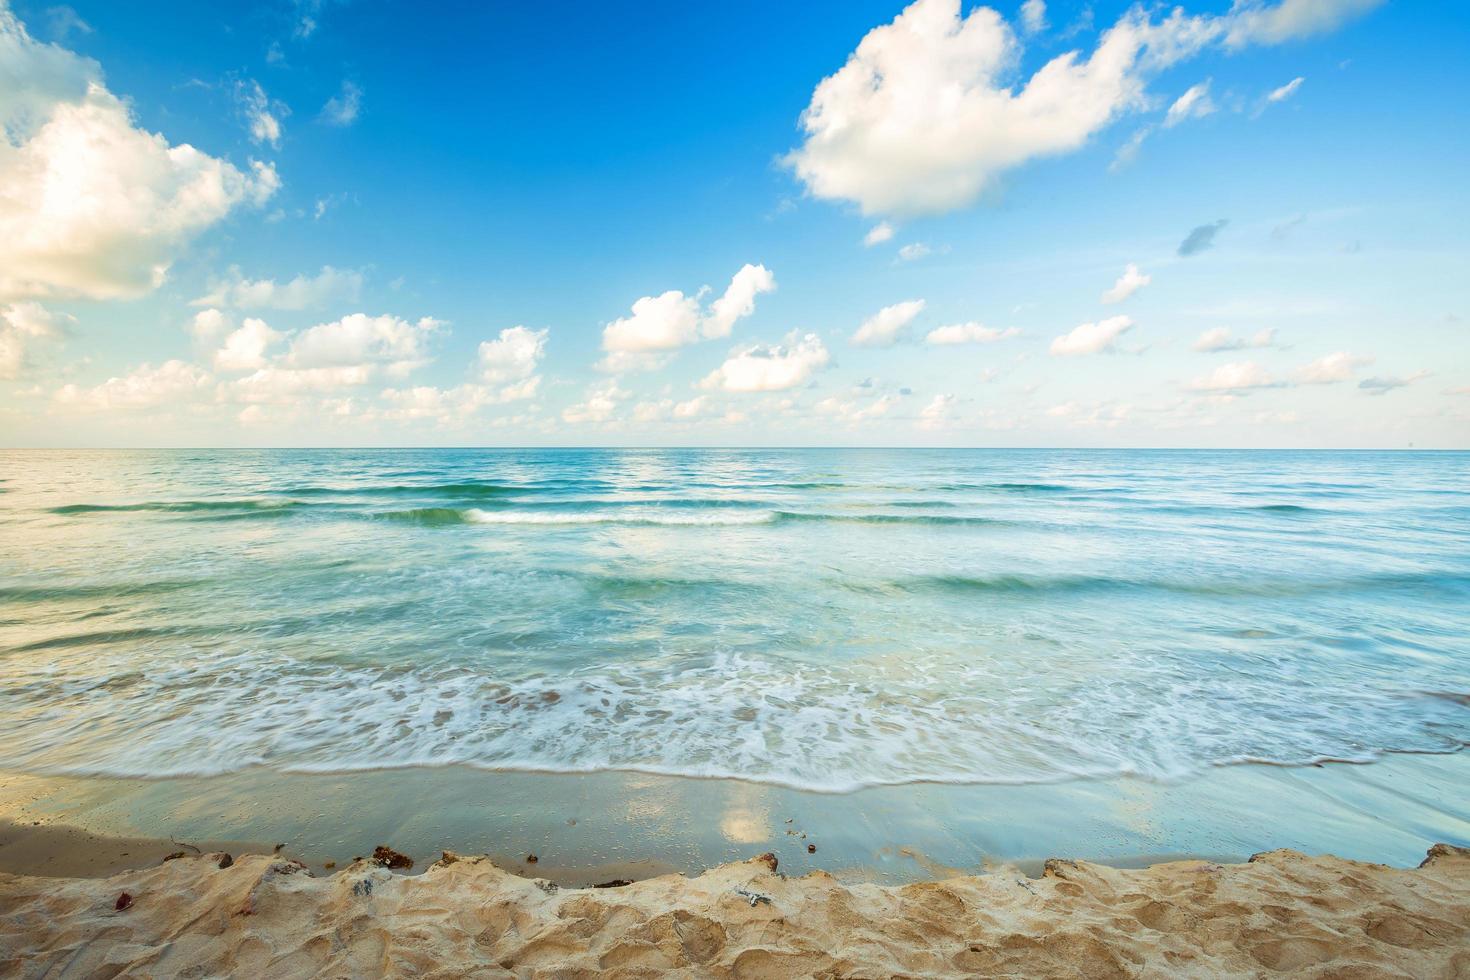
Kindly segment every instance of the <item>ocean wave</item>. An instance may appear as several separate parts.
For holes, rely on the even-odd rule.
[[[1154,579],[1099,575],[923,575],[893,580],[892,587],[912,591],[928,589],[984,593],[1056,593],[1161,591],[1208,597],[1272,597],[1281,598],[1319,593],[1327,594],[1415,589],[1462,592],[1470,589],[1470,573],[1446,569],[1313,579],[1301,577],[1258,577],[1246,579]]]
[[[188,513],[222,511],[257,511],[282,512],[303,506],[298,500],[240,499],[162,501],[149,501],[121,504],[90,504],[84,503],[65,505],[49,508],[49,512],[58,515],[73,515],[99,513],[159,512],[170,513]]]
[[[759,509],[742,511],[735,508],[714,508],[702,513],[699,508],[661,507],[590,510],[532,510],[511,507],[497,510],[474,508],[422,508],[371,513],[371,518],[435,526],[472,525],[526,525],[549,526],[610,525],[665,527],[697,527],[748,526],[787,523],[819,522],[882,525],[995,526],[1010,523],[995,518],[941,514],[808,512]]]
[[[1030,783],[1130,775],[1167,782],[1244,761],[1300,766],[1324,759],[1369,761],[1384,752],[1453,752],[1470,740],[1470,713],[1461,701],[1349,682],[1191,673],[1188,662],[1129,658],[1081,685],[995,674],[992,663],[961,664],[928,658],[815,665],[756,656],[722,655],[697,661],[589,665],[571,676],[498,679],[472,668],[428,665],[394,670],[243,654],[155,658],[145,667],[111,657],[74,651],[62,670],[42,669],[0,683],[0,709],[17,722],[0,746],[0,768],[29,772],[151,777],[225,772],[254,767],[315,772],[449,765],[545,772],[631,771],[744,780],[838,793],[873,785],[921,782]],[[112,737],[120,719],[127,719],[129,738]]]

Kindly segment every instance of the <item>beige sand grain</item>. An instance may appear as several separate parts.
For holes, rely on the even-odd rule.
[[[1470,851],[1439,845],[1420,868],[1407,870],[1279,850],[1233,866],[1186,860],[1131,871],[1072,861],[1051,861],[1039,880],[1004,872],[903,886],[844,885],[823,872],[785,879],[760,859],[717,867],[695,878],[664,876],[617,888],[568,890],[501,870],[487,859],[446,857],[420,876],[400,876],[359,862],[325,878],[283,858],[252,854],[221,870],[218,854],[183,858],[102,880],[0,875],[0,975],[24,977],[591,976],[693,976],[742,977],[1003,975],[1033,977],[1194,977],[1296,975],[1311,977],[1470,977]],[[131,907],[115,910],[124,891]]]

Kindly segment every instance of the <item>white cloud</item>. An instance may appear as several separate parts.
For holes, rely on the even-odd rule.
[[[925,301],[921,299],[902,302],[885,307],[863,322],[851,338],[850,343],[859,346],[887,347],[894,344],[925,307]]]
[[[1226,43],[1235,48],[1249,43],[1276,44],[1330,31],[1352,18],[1370,11],[1382,4],[1385,0],[1282,0],[1274,4],[1258,0],[1237,0],[1229,16],[1229,26]]]
[[[826,366],[831,358],[818,336],[809,333],[798,339],[794,333],[781,345],[754,345],[735,352],[718,368],[703,380],[702,386],[734,392],[757,392],[786,390],[806,383],[814,372]]]
[[[1048,27],[1045,0],[1024,0],[1020,8],[1020,18],[1023,31],[1028,34],[1033,35],[1042,32]]]
[[[1151,283],[1151,275],[1141,273],[1135,264],[1129,263],[1122,274],[1112,287],[1103,293],[1100,301],[1105,304],[1113,304],[1125,300],[1144,287]]]
[[[886,393],[874,398],[866,400],[858,399],[845,399],[834,396],[823,399],[812,407],[819,414],[832,416],[847,424],[856,424],[886,415],[894,408],[901,404],[902,396],[894,393]]]
[[[355,83],[348,80],[343,80],[339,94],[328,99],[320,113],[321,120],[330,125],[344,127],[351,125],[359,116],[361,108],[362,89]]]
[[[412,322],[389,315],[371,317],[361,312],[311,327],[293,336],[284,367],[294,369],[341,368],[381,366],[391,375],[402,375],[427,361],[426,342],[443,324],[428,316]]]
[[[195,236],[243,204],[260,204],[276,190],[280,181],[271,165],[255,162],[248,173],[185,144],[172,146],[161,136],[135,128],[128,107],[102,85],[100,66],[57,46],[36,43],[6,6],[0,3],[0,126],[6,137],[0,140],[0,300],[75,295],[101,299],[139,296],[160,285],[174,259]]]
[[[500,331],[496,340],[482,342],[478,348],[478,368],[481,379],[488,384],[506,384],[527,379],[534,374],[544,352],[549,329],[534,330],[518,325]]]
[[[867,248],[889,241],[894,237],[895,231],[891,224],[885,221],[879,223],[871,228],[864,237],[863,243]]]
[[[762,265],[745,264],[733,277],[724,294],[710,305],[709,312],[701,324],[701,332],[705,338],[716,339],[729,336],[736,321],[754,313],[756,296],[775,290],[776,284],[773,274]]]
[[[228,317],[218,309],[211,308],[198,312],[192,319],[187,330],[199,341],[209,341],[219,336],[229,329],[230,321]]]
[[[1225,327],[1219,327],[1204,331],[1192,346],[1195,351],[1210,353],[1216,352],[1242,350],[1249,348],[1268,348],[1275,345],[1275,328],[1262,329],[1249,338],[1236,338],[1230,329]]]
[[[1124,314],[1093,323],[1083,323],[1065,335],[1057,337],[1050,346],[1050,354],[1057,356],[1070,356],[1090,354],[1114,350],[1117,338],[1134,326],[1133,320]]]
[[[236,96],[246,120],[251,137],[257,143],[267,144],[278,149],[282,133],[281,118],[290,112],[283,104],[268,97],[259,83],[253,80],[236,82]]]
[[[1358,368],[1371,363],[1374,358],[1356,355],[1346,351],[1339,351],[1321,357],[1304,366],[1296,374],[1296,381],[1301,384],[1331,384],[1351,380]]]
[[[958,398],[954,394],[944,393],[935,396],[920,413],[919,426],[926,429],[935,429],[944,427],[953,421],[953,412],[958,403]]]
[[[23,302],[12,304],[0,310],[0,380],[16,380],[21,377],[26,365],[28,348],[33,340],[56,337],[60,332],[60,323],[72,317],[51,312],[37,302]]]
[[[306,397],[339,391],[340,389],[361,387],[373,380],[376,372],[376,365],[366,364],[303,368],[295,368],[278,361],[231,383],[224,393],[234,400],[251,404],[298,405]]]
[[[630,316],[613,321],[604,328],[602,347],[609,355],[603,363],[604,369],[614,371],[656,365],[660,360],[644,356],[676,349],[697,340],[700,316],[698,299],[677,290],[669,290],[655,297],[645,296],[633,303]]]
[[[997,11],[979,5],[962,17],[961,0],[915,0],[890,23],[871,29],[841,68],[818,84],[800,120],[805,140],[784,159],[814,197],[856,202],[864,215],[912,215],[941,213],[973,203],[1002,173],[1033,159],[1073,152],[1123,114],[1149,105],[1144,86],[1149,76],[1215,44],[1273,43],[1331,28],[1381,0],[1287,0],[1271,6],[1259,0],[1240,0],[1223,16],[1187,16],[1177,7],[1156,23],[1145,4],[1134,4],[1100,39],[1085,60],[1076,50],[1053,58],[1028,78],[1014,79],[1021,45]]]
[[[668,352],[701,339],[728,336],[738,320],[754,312],[756,295],[775,290],[774,275],[762,265],[746,264],[735,274],[723,295],[712,303],[707,313],[701,310],[699,295],[689,296],[678,290],[669,290],[657,296],[643,296],[632,305],[631,315],[605,325],[601,347],[607,354],[597,367],[610,372],[655,368],[665,362]]]
[[[576,424],[589,422],[598,423],[609,421],[616,412],[618,405],[629,397],[629,392],[618,387],[616,379],[610,379],[604,383],[589,387],[582,402],[569,406],[562,411],[562,418],[569,423]]]
[[[925,338],[925,343],[931,345],[953,345],[973,343],[989,343],[1019,335],[1021,331],[1015,327],[1003,329],[988,327],[978,322],[973,321],[941,326],[930,331]]]
[[[432,420],[444,424],[466,421],[484,408],[534,396],[539,378],[532,377],[528,384],[499,389],[486,385],[464,384],[448,389],[431,386],[417,386],[401,389],[392,388],[384,389],[379,395],[385,407],[368,409],[364,414],[364,418],[392,420]]]
[[[216,370],[227,372],[252,371],[262,368],[266,365],[265,352],[281,338],[281,334],[259,319],[247,318],[240,328],[229,334],[218,351],[214,354],[213,363]]]
[[[1268,371],[1255,362],[1246,361],[1228,363],[1220,366],[1208,375],[1195,379],[1191,386],[1196,391],[1225,393],[1245,391],[1258,388],[1277,387],[1281,385]]]
[[[930,246],[922,242],[916,242],[902,246],[898,251],[898,258],[902,261],[914,261],[930,255],[932,251]]]
[[[672,399],[667,398],[654,402],[641,402],[634,406],[632,416],[633,422],[644,423],[672,420],[679,421],[687,421],[709,413],[710,405],[708,396],[701,395],[689,400],[676,402]]]
[[[1291,97],[1301,87],[1305,79],[1302,77],[1297,77],[1291,81],[1275,89],[1267,95],[1267,101],[1273,103],[1281,102]]]
[[[926,214],[944,212],[973,202],[1000,173],[1036,157],[1072,152],[1121,113],[1144,104],[1143,79],[1145,72],[1174,62],[1218,36],[1221,28],[1211,20],[1174,14],[1156,25],[1137,7],[1103,34],[1093,54],[1084,61],[1074,51],[1054,58],[1017,89],[1006,78],[1019,60],[1019,44],[1001,16],[992,9],[979,6],[962,18],[960,0],[916,0],[891,23],[872,29],[840,70],[819,83],[801,119],[806,141],[785,158],[811,193],[820,198],[856,201],[864,214]]]
[[[178,402],[195,398],[207,392],[212,385],[212,377],[203,369],[179,360],[169,360],[155,368],[146,363],[124,376],[111,378],[95,387],[80,387],[74,384],[65,385],[55,392],[54,400],[59,406],[80,411],[138,411],[173,405]]]
[[[1133,162],[1137,157],[1144,143],[1154,130],[1152,125],[1139,128],[1116,152],[1114,158],[1109,167],[1110,172],[1118,172]]]
[[[321,307],[336,303],[357,301],[364,281],[363,273],[353,270],[341,270],[324,265],[316,276],[299,275],[284,284],[271,279],[248,280],[241,277],[238,269],[232,268],[229,279],[213,284],[209,293],[192,301],[194,306],[232,306],[240,308],[264,308],[286,310],[298,310]]]
[[[1168,109],[1163,124],[1164,128],[1171,128],[1191,118],[1201,118],[1216,111],[1216,107],[1210,97],[1209,90],[1211,83],[1208,79],[1188,89]]]

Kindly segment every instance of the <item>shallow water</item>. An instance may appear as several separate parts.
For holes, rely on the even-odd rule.
[[[828,792],[908,782],[1029,783],[1127,775],[1170,782],[1236,762],[1370,761],[1386,752],[1452,752],[1470,738],[1470,454],[1066,451],[418,451],[11,452],[0,454],[0,718],[0,768],[26,773],[143,776],[225,773],[252,767],[301,772],[460,764],[497,769],[723,776]]]

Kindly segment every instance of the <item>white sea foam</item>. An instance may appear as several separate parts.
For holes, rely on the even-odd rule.
[[[1204,691],[1189,683],[1137,672],[1077,689],[1071,698],[1040,700],[1041,691],[997,690],[986,671],[928,660],[813,666],[729,654],[700,665],[593,666],[564,677],[533,677],[501,683],[467,667],[380,669],[303,663],[245,654],[156,664],[131,672],[105,658],[82,658],[0,693],[0,708],[20,722],[0,748],[0,767],[51,773],[150,776],[215,774],[255,766],[310,772],[463,764],[494,769],[569,772],[614,770],[744,779],[832,793],[905,782],[1022,783],[1132,774],[1165,781],[1245,759],[1299,765],[1325,758],[1367,761],[1383,751],[1449,751],[1469,736],[1460,707],[1447,701],[1407,704],[1402,697],[1243,681]]]
[[[577,511],[573,512],[539,511],[515,509],[496,511],[471,508],[464,512],[467,521],[480,524],[544,525],[616,524],[663,526],[727,526],[769,524],[777,518],[773,511],[681,513],[682,512],[631,509],[615,511]]]

